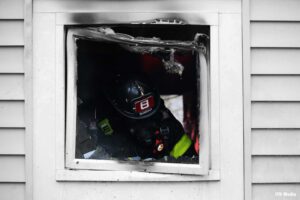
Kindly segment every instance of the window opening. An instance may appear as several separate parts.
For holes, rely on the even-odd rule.
[[[75,46],[76,64],[75,68],[76,90],[76,136],[75,159],[85,159],[152,162],[194,164],[199,162],[199,152],[201,148],[199,144],[199,137],[203,134],[208,134],[201,131],[201,117],[207,118],[208,114],[203,115],[208,109],[201,109],[201,99],[208,99],[208,92],[201,92],[200,77],[201,67],[207,68],[208,44],[209,26],[167,25],[114,25],[112,26],[89,27],[79,28],[86,34],[74,34],[73,39]],[[208,106],[207,102],[203,106]]]

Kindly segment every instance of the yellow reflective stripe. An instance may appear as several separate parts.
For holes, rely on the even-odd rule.
[[[111,135],[113,134],[113,130],[110,124],[108,119],[106,118],[102,120],[98,123],[98,125],[101,129],[105,135]]]
[[[192,142],[192,141],[185,133],[175,145],[170,153],[170,155],[176,159],[183,155],[189,148],[191,146]]]

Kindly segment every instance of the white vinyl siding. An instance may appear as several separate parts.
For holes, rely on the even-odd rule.
[[[23,65],[24,57],[24,47],[22,46],[9,46],[11,47],[5,46],[0,46],[0,72],[1,74],[6,73],[24,73],[24,63]]]
[[[1,199],[6,200],[24,200],[25,198],[25,185],[22,183],[0,183],[0,189]]]
[[[294,129],[254,129],[252,132],[252,155],[300,155],[300,130]]]
[[[1,0],[0,3],[0,19],[23,19],[24,15],[24,0]]]
[[[300,175],[299,171],[300,167],[300,157],[298,156],[255,156],[253,157],[252,166],[253,173],[252,175],[252,179],[253,183],[291,183],[300,182]]]
[[[299,21],[300,19],[300,14],[299,10],[300,6],[300,1],[298,0],[250,0],[250,14],[251,20],[264,21]]]
[[[17,128],[15,127],[21,128],[25,126],[24,111],[24,101],[0,101],[0,127],[5,128]]]
[[[3,182],[24,182],[25,180],[25,158],[24,156],[16,155],[4,155],[0,156],[0,164],[1,162],[0,169],[0,180]]]
[[[23,27],[24,29],[24,24],[23,20],[1,20],[0,23],[0,31],[1,35],[0,40],[0,45],[3,46],[17,46],[24,45],[24,32]]]
[[[7,155],[24,155],[25,153],[25,142],[24,144],[25,138],[25,130],[22,128],[3,128],[1,129],[0,130],[0,154]]]
[[[22,74],[0,74],[0,99],[3,100],[24,100],[24,75]]]
[[[300,114],[300,21],[300,1],[296,0],[249,0],[250,6],[249,12],[250,16],[250,42],[251,90],[251,125],[252,129],[251,138],[251,152],[252,160],[251,165],[252,181],[252,200],[259,200],[288,199],[298,199],[300,194]]]
[[[299,198],[298,196],[300,193],[300,188],[298,184],[261,184],[257,185],[254,185],[253,188],[253,200],[277,200],[282,199],[284,200],[295,199],[295,200]]]
[[[251,66],[252,74],[288,74],[288,75],[293,74],[300,74],[300,69],[299,65],[300,61],[300,48],[252,48],[251,53]]]
[[[276,48],[280,47],[291,48],[300,47],[300,23],[296,22],[261,22],[256,21],[256,22],[251,23],[251,46],[254,47],[272,47]]]
[[[263,76],[259,76],[252,76],[252,100],[259,101],[299,101],[300,99],[300,76],[281,75]]]
[[[0,3],[0,82],[0,200],[25,200],[25,127],[24,99],[24,55],[24,0],[1,0]]]
[[[273,102],[264,101],[260,102],[252,102],[252,128],[300,128],[300,102]]]

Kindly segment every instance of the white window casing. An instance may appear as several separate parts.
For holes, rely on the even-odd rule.
[[[211,141],[211,134],[220,134],[215,131],[211,132],[211,126],[219,126],[219,114],[217,109],[218,99],[214,99],[219,96],[218,85],[218,13],[179,13],[117,13],[109,14],[101,13],[75,14],[58,14],[57,18],[56,35],[56,113],[57,111],[56,136],[57,145],[56,156],[56,177],[57,181],[74,180],[97,181],[183,181],[219,180],[219,170],[211,168],[211,162],[219,158],[213,157],[210,153],[212,145],[219,145],[219,141]],[[202,53],[199,54],[200,61],[200,108],[200,147],[199,164],[157,163],[152,163],[142,162],[133,164],[126,162],[122,163],[110,160],[101,160],[75,159],[76,119],[77,100],[76,79],[76,63],[73,38],[73,34],[86,34],[83,29],[70,29],[66,35],[65,25],[80,24],[82,25],[116,23],[117,18],[119,23],[136,23],[173,15],[177,15],[189,24],[198,25],[210,25],[210,42],[209,57],[207,61]],[[92,21],[86,21],[84,16],[94,16]],[[77,15],[82,17],[80,21],[75,21]],[[65,47],[67,53],[65,56]],[[213,86],[214,90],[210,90]]]

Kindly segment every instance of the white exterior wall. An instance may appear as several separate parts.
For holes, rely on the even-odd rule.
[[[243,134],[242,95],[242,72],[241,1],[178,1],[164,1],[71,1],[34,1],[34,13],[33,17],[34,23],[33,39],[34,103],[33,171],[33,195],[34,199],[52,200],[115,199],[182,199],[239,200],[243,199]],[[88,171],[81,172],[75,171],[57,170],[58,161],[56,156],[61,155],[64,143],[59,139],[64,137],[64,132],[60,132],[63,125],[57,113],[64,113],[57,105],[65,104],[57,95],[57,91],[64,93],[64,89],[57,85],[56,81],[62,77],[64,69],[58,68],[60,64],[57,53],[62,51],[61,46],[55,46],[61,38],[55,33],[63,31],[61,26],[57,28],[57,24],[62,19],[58,18],[61,12],[71,13],[75,12],[103,12],[122,11],[137,11],[141,12],[152,11],[193,11],[207,13],[214,13],[218,15],[218,41],[219,49],[217,55],[219,83],[215,86],[219,89],[218,105],[220,122],[214,129],[215,133],[213,138],[214,144],[211,149],[213,168],[218,172],[216,176],[210,180],[192,181],[175,181],[185,179],[180,176],[156,175],[148,180],[149,174],[137,173],[139,177],[133,173],[126,178],[123,172],[109,172],[110,174],[100,172]],[[118,174],[121,179],[126,181],[118,181]]]
[[[11,200],[36,199],[158,199],[166,198],[171,199],[243,199],[242,133],[239,126],[235,127],[235,132],[230,132],[232,125],[224,122],[220,124],[219,147],[211,153],[218,154],[216,168],[220,170],[219,180],[210,181],[182,182],[104,182],[87,173],[94,182],[77,180],[71,181],[57,181],[55,150],[55,92],[55,36],[56,12],[97,12],[112,9],[116,11],[125,10],[151,11],[156,9],[177,11],[194,10],[201,12],[219,12],[219,41],[221,45],[219,58],[221,95],[224,101],[220,105],[220,119],[227,119],[233,98],[226,93],[231,87],[231,83],[241,83],[241,65],[239,55],[233,67],[232,62],[225,53],[230,47],[230,41],[225,40],[233,31],[225,27],[233,23],[240,27],[240,10],[241,2],[228,0],[218,1],[166,1],[146,1],[146,3],[137,1],[99,1],[50,1],[38,0],[34,2],[34,19],[35,23],[34,42],[34,68],[32,73],[24,68],[24,51],[26,43],[24,39],[24,0],[0,0],[0,6],[0,200]],[[299,199],[300,194],[300,130],[300,93],[299,89],[300,77],[300,38],[300,3],[296,0],[244,0],[243,4],[244,68],[244,104],[245,180],[245,200]],[[23,84],[26,76],[36,75],[34,79],[34,102],[30,95],[31,84],[27,82]],[[34,137],[32,138],[30,112],[24,112],[34,105]],[[242,119],[241,112],[232,114],[238,121]],[[239,90],[231,93],[236,96],[241,95]],[[234,53],[240,55],[239,46]],[[33,166],[29,163],[34,155]],[[241,100],[237,98],[235,103],[240,104]],[[25,106],[25,98],[30,106]],[[30,189],[34,183],[34,193]],[[237,146],[230,144],[240,142]],[[34,147],[34,152],[29,151]],[[43,88],[37,86],[43,84]]]
[[[244,32],[245,40],[244,50],[245,54],[244,59],[250,63],[244,63],[245,71],[245,85],[250,85],[245,87],[246,97],[250,98],[245,100],[245,110],[250,112],[245,113],[246,117],[249,121],[245,123],[245,139],[246,183],[246,199],[261,200],[286,199],[300,199],[300,129],[300,61],[300,36],[300,2],[296,0],[247,0],[244,4],[244,23],[249,32]]]
[[[23,0],[1,0],[0,3],[0,199],[7,200],[23,200],[25,196],[25,126],[24,101],[25,97],[24,90],[24,65],[23,61],[24,47],[24,4]]]

